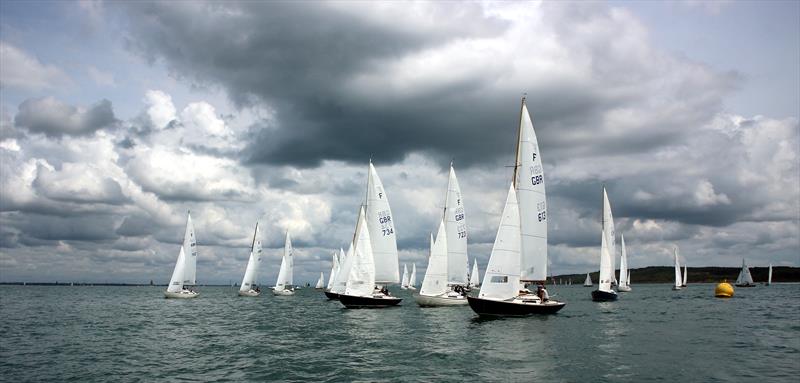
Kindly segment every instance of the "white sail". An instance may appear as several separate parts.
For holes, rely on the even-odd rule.
[[[344,294],[348,277],[352,268],[353,260],[353,243],[351,242],[347,252],[340,260],[340,267],[335,280],[334,285],[331,289],[331,291],[337,294]]]
[[[196,240],[194,228],[190,213],[187,216],[187,221],[183,245],[185,253],[183,272],[183,285],[196,285],[196,261],[198,253],[196,244]]]
[[[606,236],[602,234],[601,239],[600,270],[599,273],[599,285],[598,290],[606,292],[610,292],[613,291],[611,286],[613,279],[613,274],[614,272],[611,265],[611,261],[612,257],[609,251]]]
[[[275,290],[284,290],[289,286],[293,285],[293,249],[289,232],[287,231],[285,239],[284,253],[281,264],[275,288]]]
[[[257,222],[254,234],[251,250],[243,279],[240,286],[240,291],[245,292],[255,288],[257,284],[257,277],[262,255],[262,246],[259,238],[259,228]]]
[[[451,163],[449,174],[444,213],[446,222],[445,231],[446,229],[448,262],[447,266],[448,274],[448,283],[454,285],[466,285],[468,281],[466,272],[469,267],[467,251],[467,230],[463,202],[460,187],[453,167]]]
[[[630,270],[628,270],[627,277],[627,285],[630,286],[631,279],[630,274]]]
[[[478,269],[477,259],[474,259],[472,270],[470,274],[470,285],[473,286],[479,286],[480,282],[479,267]]]
[[[746,265],[745,261],[743,258],[742,264],[742,268],[738,277],[735,283],[736,284],[753,284],[754,282],[747,266]]]
[[[522,242],[521,247],[521,281],[545,281],[547,274],[547,220],[545,185],[542,162],[537,139],[527,107],[523,98],[521,111],[515,175],[515,186],[518,199]]]
[[[772,277],[772,265],[770,262],[768,270],[768,278],[767,285],[771,285]]]
[[[628,274],[627,265],[627,256],[625,244],[624,240],[624,236],[625,235],[621,234],[621,256],[620,269],[619,286],[629,286],[628,280],[627,278]]]
[[[520,218],[516,192],[512,183],[508,192],[507,200],[505,204],[497,234],[483,280],[482,287],[478,298],[484,298],[498,300],[510,299],[518,295],[518,289],[520,285]]]
[[[374,258],[375,274],[375,280],[379,283],[398,283],[400,278],[398,255],[392,214],[386,193],[374,167],[370,161],[367,190],[367,203],[365,215]]]
[[[605,187],[603,187],[603,234],[605,238],[607,248],[610,258],[610,270],[611,281],[615,283],[616,282],[615,271],[616,242],[615,227],[611,205]],[[601,275],[600,280],[604,279]]]
[[[324,275],[321,271],[320,276],[315,286],[316,289],[321,289],[325,286],[324,283]]]
[[[370,234],[366,222],[364,207],[360,209],[358,221],[356,228],[355,243],[352,257],[353,261],[351,270],[347,279],[345,293],[346,295],[366,297],[371,297],[375,287],[375,266]]]
[[[415,263],[412,263],[412,270],[409,279],[409,285],[408,283],[409,288],[415,288],[416,282],[416,268]]]
[[[436,240],[431,233],[430,244],[430,253],[428,266],[425,273],[420,291],[420,295],[434,296],[444,294],[447,290],[447,245],[446,224],[442,219],[439,226]]]
[[[686,264],[684,264],[684,268],[682,276],[682,286],[684,286],[684,288],[687,284],[688,270],[688,265]]]
[[[183,273],[185,265],[185,258],[186,258],[183,246],[181,246],[174,270],[168,286],[167,288],[167,292],[177,293],[181,291],[183,287]]]
[[[590,273],[587,273],[586,280],[585,278],[584,286],[592,286],[593,284],[592,279],[591,281]]]
[[[330,290],[333,286],[335,282],[337,272],[338,273],[340,266],[340,262],[336,252],[334,252],[332,256],[332,266],[331,271],[329,275],[329,278],[328,283],[326,289]],[[341,253],[341,248],[340,251]]]
[[[406,288],[408,287],[409,283],[409,276],[408,271],[407,264],[404,264],[402,277],[401,280],[401,287]]]
[[[674,262],[675,276],[674,287],[679,288],[681,287],[682,281],[680,266],[678,256],[677,247],[675,247],[674,250]]]

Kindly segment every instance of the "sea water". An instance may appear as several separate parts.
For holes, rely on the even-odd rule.
[[[226,287],[200,287],[201,297],[189,300],[164,300],[161,287],[96,287],[0,286],[0,380],[5,381],[355,381],[452,382],[475,381],[609,382],[666,381],[670,382],[777,381],[797,382],[800,363],[800,285],[790,283],[737,289],[733,299],[713,298],[713,284],[694,284],[679,292],[666,285],[635,285],[616,302],[597,303],[590,300],[590,289],[575,285],[548,287],[551,297],[568,303],[557,315],[487,320],[477,318],[468,306],[452,308],[418,308],[409,291],[392,290],[404,300],[401,307],[369,310],[345,310],[338,301],[328,301],[320,290],[302,289],[295,296],[275,297],[268,290],[259,298],[238,297],[235,289]]]

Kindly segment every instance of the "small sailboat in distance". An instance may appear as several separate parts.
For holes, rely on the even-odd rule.
[[[592,287],[593,285],[592,279],[591,278],[590,273],[587,273],[586,278],[583,285],[585,287]]]
[[[339,295],[344,293],[346,288],[346,283],[352,266],[353,258],[352,256],[353,252],[353,244],[351,241],[347,253],[340,252],[339,262],[340,264],[335,277],[333,284],[329,290],[325,292],[326,297],[331,300],[339,300]]]
[[[324,281],[324,276],[323,272],[320,272],[320,277],[317,282],[315,286],[315,289],[320,290],[324,289],[325,286]]]
[[[284,254],[283,255],[277,281],[272,291],[274,296],[285,296],[294,295],[293,276],[293,249],[289,232],[287,231],[285,238]]]
[[[166,298],[176,298],[181,299],[194,298],[199,296],[199,292],[195,291],[194,287],[196,284],[196,266],[197,250],[195,234],[190,212],[187,215],[187,221],[184,238],[169,285],[164,293]]]
[[[447,248],[447,237],[444,219],[442,219],[439,226],[436,237],[431,234],[430,241],[430,252],[429,261],[419,294],[413,296],[420,307],[454,306],[468,304],[464,295],[449,288],[448,284],[447,263],[448,259]]]
[[[735,283],[735,286],[740,287],[754,287],[756,286],[754,282],[750,272],[743,258],[742,264],[742,268],[739,274]]]
[[[618,294],[613,290],[612,285],[614,281],[613,255],[615,252],[615,229],[611,207],[605,187],[603,187],[603,216],[601,236],[601,249],[600,260],[599,283],[598,289],[591,292],[592,301],[612,301],[617,300]]]
[[[260,288],[257,283],[257,276],[261,261],[262,255],[262,245],[259,236],[259,227],[257,221],[255,229],[249,257],[245,272],[238,294],[240,296],[248,296],[252,297],[259,296],[261,292]]]
[[[406,290],[404,289],[408,289],[409,281],[409,276],[408,271],[407,264],[404,264],[402,277],[401,280],[401,289]]]
[[[479,270],[477,262],[477,259],[474,259],[472,270],[470,274],[470,287],[473,288],[479,288],[480,286],[480,279]]]
[[[617,290],[620,292],[630,292],[631,290],[628,279],[628,274],[627,255],[624,238],[624,234],[621,234],[621,252],[620,273],[619,284]]]
[[[408,289],[415,290],[416,290],[415,283],[416,285],[416,268],[415,263],[412,263],[412,270],[409,278]]]
[[[675,277],[674,284],[672,288],[672,290],[681,290],[682,281],[680,265],[679,263],[677,247],[675,247],[674,250],[674,267]]]
[[[772,265],[770,262],[768,270],[768,279],[766,283],[767,287],[768,286],[772,284]]]
[[[688,287],[687,286],[688,272],[688,267],[687,263],[685,263],[682,275],[682,283],[681,287],[684,288]]]

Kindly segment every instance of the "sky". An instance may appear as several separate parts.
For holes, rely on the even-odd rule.
[[[328,277],[332,252],[348,245],[365,191],[368,161],[372,157],[393,209],[401,265],[415,263],[421,278],[427,263],[429,234],[436,229],[444,202],[448,165],[453,161],[464,199],[470,255],[485,270],[511,177],[521,97],[526,94],[543,158],[549,215],[548,256],[552,275],[598,270],[603,184],[608,189],[618,233],[624,234],[631,268],[671,264],[674,246],[689,266],[733,266],[800,265],[800,3],[795,1],[549,2],[203,2],[2,1],[0,9],[0,281],[168,282],[177,257],[188,210],[192,213],[199,248],[198,283],[228,283],[242,278],[256,221],[260,222],[266,257],[260,280],[269,286],[277,276],[285,231],[290,231],[295,249],[295,281],[314,282],[321,271]]]

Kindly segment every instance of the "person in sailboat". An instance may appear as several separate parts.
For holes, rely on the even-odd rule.
[[[383,295],[389,296],[390,294],[387,287],[385,286],[383,286],[380,291]]]
[[[542,293],[541,295],[542,303],[549,301],[549,295],[546,289],[546,286],[542,285]]]

